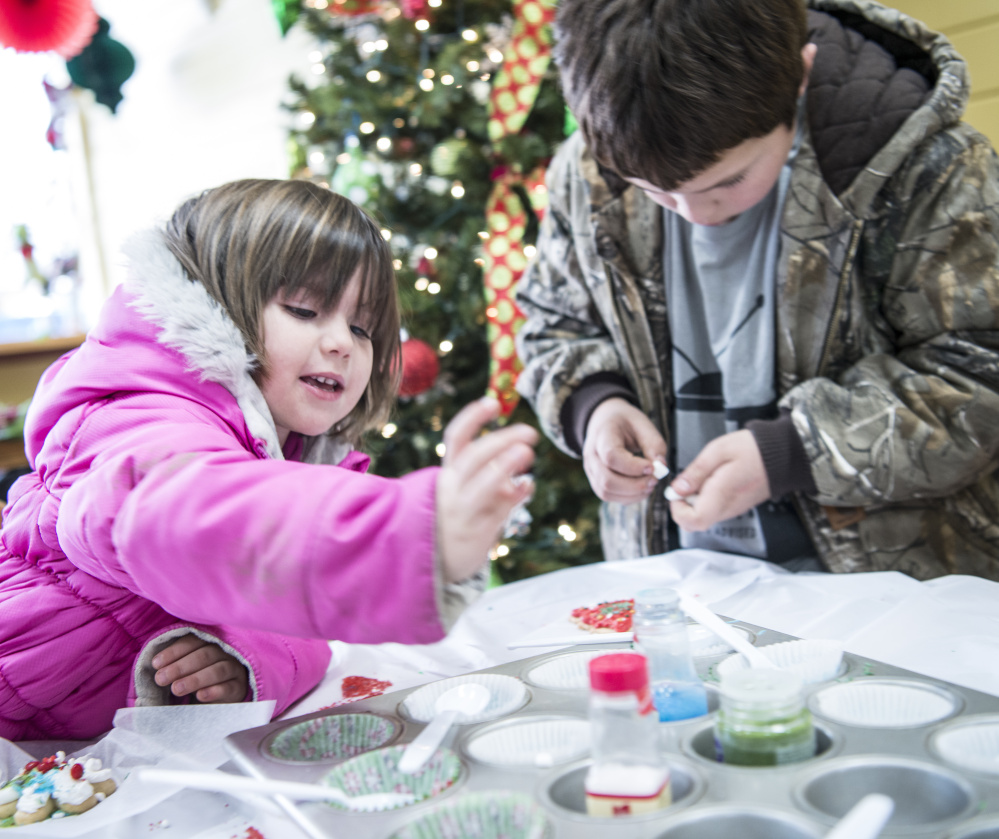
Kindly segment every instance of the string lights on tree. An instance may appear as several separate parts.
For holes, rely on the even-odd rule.
[[[293,174],[326,184],[361,204],[377,219],[393,252],[405,330],[403,387],[395,416],[370,443],[376,472],[392,476],[440,461],[443,426],[465,404],[489,392],[501,400],[505,419],[536,423],[528,407],[518,403],[514,386],[519,366],[512,341],[521,316],[513,301],[513,288],[529,257],[546,204],[544,167],[565,135],[565,109],[549,54],[552,0],[274,0],[279,20],[306,27],[316,40],[309,73],[291,79]],[[537,493],[529,508],[533,520],[493,553],[500,577],[511,579],[600,558],[595,499],[578,464],[542,440],[534,471]]]

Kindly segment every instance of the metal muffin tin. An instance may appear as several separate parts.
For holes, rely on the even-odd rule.
[[[818,736],[818,755],[808,761],[779,767],[737,767],[715,761],[713,731],[718,702],[711,684],[715,660],[697,662],[709,688],[709,715],[692,720],[660,724],[661,744],[672,774],[673,806],[656,813],[612,819],[586,816],[582,782],[590,762],[585,753],[555,750],[536,765],[475,757],[506,727],[563,720],[574,731],[587,714],[588,690],[542,686],[528,674],[545,663],[544,675],[576,661],[550,662],[573,655],[581,662],[594,653],[593,646],[578,646],[478,671],[516,677],[527,687],[527,702],[504,718],[456,727],[446,744],[459,755],[464,768],[456,782],[439,795],[412,806],[379,813],[348,813],[321,803],[298,803],[275,797],[309,836],[318,839],[385,839],[404,826],[466,795],[486,791],[513,791],[526,794],[544,810],[550,824],[549,839],[818,839],[867,792],[883,792],[895,799],[895,812],[882,835],[942,839],[999,839],[999,750],[992,756],[993,742],[999,742],[999,698],[847,653],[839,675],[832,680],[806,687]],[[326,757],[298,760],[272,757],[267,745],[292,726],[344,715],[371,714],[391,722],[387,744],[406,744],[424,727],[401,707],[418,686],[232,734],[225,745],[241,770],[257,778],[317,782],[343,759]],[[856,710],[838,694],[846,684],[862,701],[929,696],[929,701],[915,707],[878,706],[874,725],[856,724]],[[735,620],[759,647],[794,639],[790,636]],[[628,643],[602,646],[600,651],[629,648]],[[972,756],[972,747],[982,742],[985,753]]]

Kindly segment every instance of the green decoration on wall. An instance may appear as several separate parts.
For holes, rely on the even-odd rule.
[[[281,30],[282,36],[286,35],[299,16],[300,12],[300,0],[271,0],[273,10],[279,24]]]
[[[74,84],[94,91],[98,102],[105,105],[114,113],[118,104],[122,101],[121,86],[133,74],[135,67],[135,60],[129,49],[119,42],[109,37],[110,26],[104,18],[100,18],[97,33],[89,44],[75,57],[67,62],[67,69]]]

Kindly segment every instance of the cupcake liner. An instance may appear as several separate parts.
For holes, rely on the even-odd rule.
[[[823,640],[794,640],[760,647],[758,649],[779,668],[799,675],[806,684],[813,684],[833,679],[840,673],[844,648],[840,642]],[[743,655],[737,654],[727,658],[717,666],[716,671],[720,679],[724,679],[726,675],[744,669],[748,666]]]
[[[390,839],[463,839],[468,836],[480,839],[544,839],[551,836],[551,826],[543,810],[529,796],[516,792],[485,791],[465,795],[404,826],[394,833]]]
[[[569,653],[554,657],[542,662],[528,672],[525,676],[529,682],[540,687],[559,690],[589,690],[589,663],[593,658],[608,654],[606,650]]]
[[[934,734],[931,747],[945,761],[959,767],[999,777],[999,716],[990,718],[970,719],[949,725]]]
[[[687,624],[691,653],[694,658],[716,657],[732,652],[734,648],[709,629],[698,624]],[[731,629],[746,637],[746,641],[752,641],[753,636],[750,631],[742,627],[730,626]]]
[[[514,677],[495,674],[472,674],[441,680],[424,686],[408,696],[402,704],[403,711],[416,721],[426,723],[431,721],[435,715],[435,703],[442,694],[459,685],[467,683],[480,683],[490,691],[490,700],[487,706],[478,714],[460,717],[456,722],[462,724],[482,722],[499,718],[512,712],[523,705],[527,695],[526,687],[520,680]]]
[[[863,727],[894,728],[915,727],[932,723],[947,717],[957,709],[956,698],[939,690],[916,682],[860,681],[836,685],[817,691],[809,701],[813,712],[838,723]]]
[[[351,797],[372,793],[394,792],[413,795],[416,803],[435,797],[452,786],[461,774],[461,762],[450,749],[438,748],[420,770],[411,774],[399,772],[398,763],[405,749],[405,744],[383,748],[362,754],[335,767],[323,777],[322,783],[341,789]],[[342,805],[330,800],[329,806],[339,809],[348,809]]]
[[[400,731],[400,726],[390,719],[373,714],[352,713],[319,717],[292,725],[280,731],[265,743],[264,753],[275,759],[292,762],[309,762],[350,758],[379,747],[390,741]]]
[[[509,768],[545,768],[583,758],[590,749],[590,723],[586,720],[571,717],[555,718],[518,719],[516,722],[503,723],[477,733],[465,746],[466,753],[478,762]]]

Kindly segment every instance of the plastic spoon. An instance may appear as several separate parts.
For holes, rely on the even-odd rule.
[[[873,839],[880,834],[892,815],[894,808],[894,800],[888,796],[876,792],[863,797],[826,835],[824,839]]]
[[[218,772],[210,772],[148,768],[138,768],[130,774],[140,781],[222,792],[282,795],[297,801],[334,801],[352,810],[367,811],[390,809],[415,802],[415,795],[402,793],[376,793],[350,797],[339,788],[318,784],[273,780],[264,780]]]
[[[741,634],[733,629],[707,607],[695,600],[687,596],[681,596],[680,605],[684,612],[728,643],[746,658],[751,667],[777,669],[775,664]]]
[[[480,683],[468,682],[457,686],[443,693],[435,702],[435,713],[432,720],[406,748],[398,764],[399,771],[405,774],[415,773],[423,766],[440,744],[453,724],[460,719],[478,714],[488,705],[491,698],[490,690]]]

